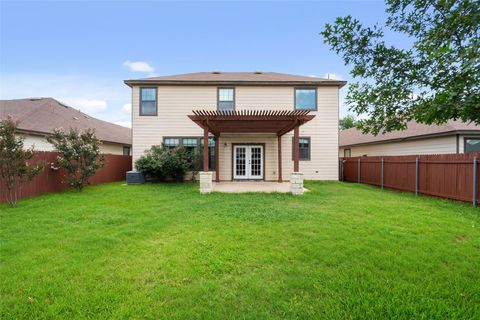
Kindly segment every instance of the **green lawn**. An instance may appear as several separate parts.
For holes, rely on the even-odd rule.
[[[83,193],[70,192],[46,195],[22,201],[17,207],[0,206],[1,238],[1,319],[63,318],[226,319],[389,319],[480,319],[480,211],[466,204],[381,190],[363,185],[328,182],[310,182],[306,185],[312,191],[297,197],[287,194],[199,194],[197,184],[179,184],[128,186],[117,183],[87,188]]]

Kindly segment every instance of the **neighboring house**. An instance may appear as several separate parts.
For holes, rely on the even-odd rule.
[[[50,135],[57,128],[62,128],[65,130],[72,128],[83,130],[90,128],[94,129],[97,137],[102,143],[101,148],[101,152],[105,154],[129,155],[131,147],[131,129],[100,120],[87,115],[52,98],[32,98],[28,99],[0,100],[0,119],[10,117],[17,122],[17,132],[25,137],[24,144],[27,147],[34,146],[36,151],[53,151],[54,147],[46,140],[46,136]]]
[[[306,180],[338,180],[338,123],[339,89],[345,85],[345,81],[267,72],[200,72],[194,73],[124,81],[132,90],[132,108],[133,162],[153,145],[164,144],[171,147],[182,145],[192,150],[203,145],[203,141],[208,137],[208,154],[204,154],[204,170],[211,170],[216,181],[243,180],[255,180],[278,181],[289,180],[291,171],[302,172]],[[293,143],[296,131],[297,149]]]
[[[391,132],[374,136],[370,134],[364,134],[359,130],[353,128],[340,131],[339,147],[339,157],[406,155],[429,154],[463,153],[472,152],[480,152],[480,127],[473,124],[468,124],[452,120],[442,125],[427,125],[414,122],[409,122],[406,130]]]

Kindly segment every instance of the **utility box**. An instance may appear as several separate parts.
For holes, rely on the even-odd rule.
[[[128,171],[126,175],[126,180],[127,184],[141,184],[145,183],[145,178],[143,173],[139,171],[133,170],[132,171]]]

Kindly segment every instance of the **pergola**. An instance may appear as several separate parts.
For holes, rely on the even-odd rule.
[[[235,111],[201,110],[193,110],[193,115],[187,116],[204,130],[204,144],[208,143],[208,136],[210,131],[217,139],[215,150],[216,182],[219,182],[219,138],[222,133],[269,133],[277,135],[278,151],[278,182],[282,182],[282,161],[281,138],[284,134],[294,130],[294,172],[299,172],[299,127],[305,123],[313,119],[315,115],[309,115],[310,110],[243,110]],[[203,170],[208,172],[208,148],[204,146],[203,153]]]

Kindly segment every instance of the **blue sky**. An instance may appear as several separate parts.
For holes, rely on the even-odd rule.
[[[338,16],[352,15],[369,25],[386,20],[384,1],[248,2],[232,2],[84,1],[0,1],[0,99],[51,96],[96,117],[127,126],[130,120],[129,110],[130,92],[122,80],[152,76],[213,70],[230,71],[271,71],[305,75],[323,76],[327,73],[336,78],[350,80],[348,67],[344,66],[342,60],[325,45],[319,33],[327,22],[331,22]],[[341,116],[347,113],[346,107],[341,105]]]

